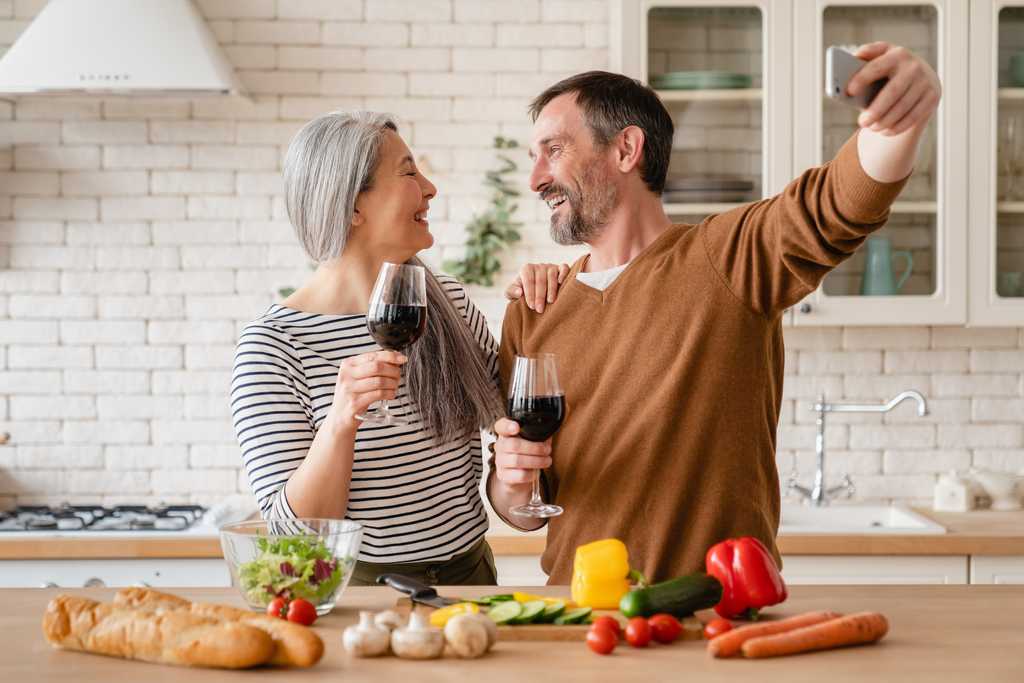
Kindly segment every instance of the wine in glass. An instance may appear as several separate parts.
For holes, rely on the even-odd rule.
[[[562,424],[565,412],[565,400],[557,375],[556,360],[554,354],[538,354],[531,357],[516,356],[510,379],[507,416],[520,425],[519,437],[531,441],[542,442],[553,436]],[[562,514],[563,510],[560,506],[543,502],[540,493],[540,472],[537,470],[533,481],[531,499],[527,504],[512,507],[509,511],[513,515],[541,518],[553,517]]]
[[[426,329],[427,316],[425,286],[425,271],[422,266],[384,262],[381,267],[372,292],[367,314],[367,327],[371,336],[383,349],[402,352],[414,343]],[[410,421],[391,412],[387,400],[382,400],[377,407],[355,417],[366,424],[377,425],[409,425]]]

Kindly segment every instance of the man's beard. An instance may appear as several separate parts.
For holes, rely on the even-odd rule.
[[[581,244],[591,241],[601,233],[607,223],[609,215],[616,204],[617,194],[615,186],[607,180],[607,176],[597,163],[586,165],[578,184],[579,192],[564,186],[552,185],[545,191],[544,196],[563,194],[568,205],[568,215],[560,221],[553,212],[551,219],[550,234],[555,243],[568,246]]]

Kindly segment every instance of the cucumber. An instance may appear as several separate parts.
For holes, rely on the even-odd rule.
[[[571,609],[555,619],[553,623],[561,625],[586,623],[592,613],[592,608],[588,607]]]
[[[510,601],[503,601],[496,604],[488,611],[489,618],[494,621],[496,625],[502,625],[507,624],[519,617],[523,610],[523,606],[517,601],[512,600]]]
[[[712,607],[720,602],[722,597],[722,586],[718,580],[706,574],[692,574],[631,591],[622,597],[619,606],[620,612],[628,618],[639,616],[648,617],[659,612],[666,612],[677,617],[688,616],[697,610]]]
[[[542,623],[552,623],[566,611],[566,603],[563,601],[559,601],[548,605],[538,620]]]
[[[528,602],[522,605],[522,610],[518,617],[513,619],[511,623],[516,624],[528,624],[539,620],[539,619],[544,612],[547,604],[542,600]]]

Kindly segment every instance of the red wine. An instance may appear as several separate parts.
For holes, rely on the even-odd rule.
[[[515,397],[508,399],[508,417],[520,425],[520,437],[530,441],[544,441],[553,435],[559,428],[564,418],[565,408],[564,396],[550,396]]]
[[[401,351],[413,343],[421,336],[425,329],[427,320],[426,307],[422,306],[391,304],[376,304],[371,306],[367,316],[367,326],[370,334],[381,347],[387,350]]]

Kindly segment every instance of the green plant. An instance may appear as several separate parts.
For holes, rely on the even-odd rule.
[[[444,261],[443,267],[446,272],[465,283],[492,286],[496,275],[502,267],[497,253],[522,239],[518,229],[522,224],[513,220],[516,209],[515,199],[520,194],[508,180],[508,175],[518,170],[515,162],[500,150],[514,149],[519,145],[515,141],[498,135],[494,140],[494,148],[498,150],[499,168],[486,172],[485,185],[491,189],[490,206],[482,213],[475,215],[466,227],[467,237],[464,256],[460,259]]]

